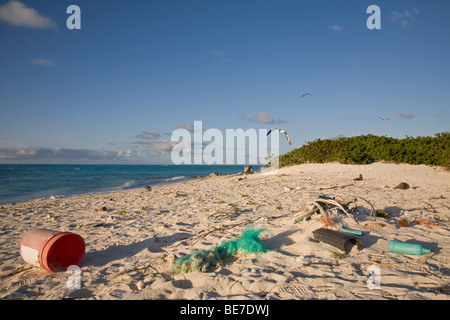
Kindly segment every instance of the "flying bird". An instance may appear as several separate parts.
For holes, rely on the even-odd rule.
[[[275,131],[279,133],[284,133],[286,137],[289,144],[291,145],[291,141],[288,134],[286,130],[276,129],[272,129],[268,131],[267,136],[273,131]]]
[[[309,95],[310,96],[314,96],[312,94],[308,93],[303,93],[305,94],[301,95],[302,98]]]
[[[380,117],[379,117],[382,121],[387,122],[390,118],[385,119]]]

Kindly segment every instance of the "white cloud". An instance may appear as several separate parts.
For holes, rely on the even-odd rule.
[[[152,153],[157,153],[161,154],[162,153],[166,153],[172,151],[172,150],[178,142],[179,141],[163,140],[154,140],[152,141],[139,141],[134,143],[136,144],[146,146],[147,148],[145,151]]]
[[[190,124],[185,123],[181,123],[179,124],[178,124],[177,128],[181,129],[185,129],[189,131],[190,132],[194,132],[194,127]]]
[[[333,25],[329,27],[330,29],[336,32],[338,32],[342,31],[342,27],[338,25]]]
[[[163,139],[158,139],[161,135],[153,132],[143,131],[136,137],[142,139],[133,143],[136,146],[142,146],[142,151],[146,153],[152,155],[156,155],[154,154],[160,155],[165,154],[172,151],[176,144],[177,146],[178,141],[175,141]],[[192,125],[185,123],[179,123],[177,128],[185,129],[190,132],[194,132],[194,128]],[[167,133],[163,135],[170,135],[171,137],[172,133]]]
[[[37,58],[30,61],[30,64],[42,66],[47,67],[53,67],[55,65],[54,61],[46,59],[41,58]]]
[[[414,118],[414,115],[412,113],[408,112],[395,112],[396,115],[401,118],[406,119],[410,119]]]
[[[134,153],[132,150],[124,150],[110,151],[102,149],[98,150],[90,149],[79,149],[57,148],[34,147],[30,147],[6,147],[0,148],[0,161],[4,162],[7,161],[13,161],[35,163],[47,162],[54,163],[89,163],[119,161],[132,157]]]
[[[17,26],[24,26],[33,28],[37,28],[46,29],[44,28],[56,29],[57,25],[51,18],[40,15],[35,9],[27,7],[19,1],[15,0],[11,0],[5,4],[0,7],[0,20],[11,24]]]
[[[260,111],[260,112],[253,116],[248,119],[251,122],[256,123],[271,124],[275,123],[274,119],[267,114],[266,112],[262,111]]]
[[[416,8],[411,9],[413,10],[408,10],[402,13],[400,12],[395,11],[391,12],[390,19],[391,21],[396,23],[400,23],[403,28],[407,28],[415,21],[417,16],[419,15],[419,10]]]
[[[244,114],[245,113],[239,113],[238,117],[243,120],[247,120],[253,123],[273,124],[276,123],[284,123],[288,121],[284,120],[286,119],[280,118],[276,121],[268,114],[263,111],[261,111],[247,119]]]
[[[142,131],[137,137],[145,140],[149,140],[157,138],[161,135],[156,133],[146,131]]]

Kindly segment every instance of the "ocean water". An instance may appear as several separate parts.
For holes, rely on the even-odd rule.
[[[130,189],[185,181],[200,176],[215,173],[222,175],[243,172],[243,165],[16,165],[0,164],[0,204],[56,198],[63,198],[78,195],[85,195],[105,192],[118,191]],[[254,170],[259,170],[258,166],[254,166]]]

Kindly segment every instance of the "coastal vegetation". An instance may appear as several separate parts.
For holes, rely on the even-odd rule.
[[[429,136],[421,137],[411,137],[407,136],[403,139],[398,139],[385,136],[376,136],[371,134],[352,137],[345,137],[341,136],[336,138],[320,139],[305,143],[302,147],[295,149],[288,153],[280,156],[280,167],[305,163],[317,163],[338,162],[344,164],[367,164],[376,161],[382,161],[400,163],[432,165],[441,166],[450,169],[450,132],[435,134],[434,138]]]

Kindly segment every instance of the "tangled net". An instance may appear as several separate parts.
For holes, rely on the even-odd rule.
[[[268,251],[259,237],[260,233],[266,229],[257,229],[249,228],[243,231],[240,237],[233,241],[224,241],[219,246],[206,250],[201,249],[185,257],[176,260],[171,270],[171,274],[178,274],[199,271],[204,272],[222,262],[232,258],[237,258],[251,254],[263,253]]]

